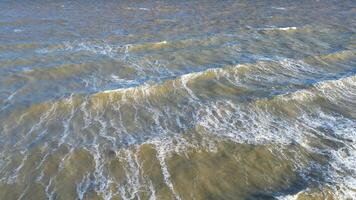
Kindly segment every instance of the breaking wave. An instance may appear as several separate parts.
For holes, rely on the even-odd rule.
[[[115,196],[130,199],[136,196],[146,195],[155,198],[159,189],[153,183],[151,179],[141,175],[143,163],[139,156],[143,148],[151,149],[159,167],[163,183],[174,198],[180,199],[183,194],[176,184],[177,178],[172,175],[170,158],[176,154],[183,156],[195,151],[221,152],[220,143],[229,141],[234,143],[258,146],[271,146],[273,151],[295,145],[295,151],[304,151],[308,154],[315,154],[318,158],[308,162],[302,157],[293,157],[288,160],[292,165],[301,181],[307,182],[309,190],[322,187],[334,191],[336,196],[353,196],[354,179],[345,177],[344,173],[355,175],[355,112],[343,105],[354,105],[356,97],[356,79],[354,75],[332,79],[335,75],[325,80],[325,75],[318,81],[305,86],[305,79],[312,77],[317,78],[324,70],[302,63],[281,60],[274,62],[262,62],[207,70],[202,72],[192,73],[159,83],[99,92],[88,96],[75,95],[59,101],[42,103],[21,111],[14,112],[8,117],[10,121],[17,117],[17,125],[3,122],[2,159],[0,170],[2,184],[21,184],[30,177],[22,176],[22,171],[29,167],[40,184],[45,186],[46,195],[51,199],[60,189],[56,183],[61,176],[79,167],[69,163],[80,162],[83,156],[92,162],[87,169],[83,169],[75,184],[76,194],[80,199],[94,191],[106,200]],[[123,171],[122,177],[117,180],[110,176],[114,169],[108,169],[111,160],[117,158]],[[63,155],[54,171],[48,171],[50,159],[57,154]],[[38,165],[34,167],[28,166],[27,162],[35,153],[40,155]],[[17,152],[18,159],[9,159],[13,151]],[[306,174],[319,172],[314,178]],[[284,193],[276,192],[270,195],[280,196]],[[15,167],[13,171],[6,170],[11,166]],[[51,179],[43,179],[45,173]],[[285,85],[288,78],[290,85]]]

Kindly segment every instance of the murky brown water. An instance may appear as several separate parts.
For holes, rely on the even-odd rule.
[[[356,193],[356,16],[356,5],[354,1],[109,1],[102,2],[86,1],[68,2],[34,1],[0,1],[0,200],[20,199],[25,200],[54,199],[58,200],[83,199],[141,199],[159,200],[174,199],[182,200],[233,199],[249,200],[258,199],[355,199]]]

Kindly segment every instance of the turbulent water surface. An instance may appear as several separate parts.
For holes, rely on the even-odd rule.
[[[355,199],[356,193],[356,1],[123,1],[4,1],[0,2],[0,200],[80,199],[105,200],[148,199],[152,200],[263,199]]]

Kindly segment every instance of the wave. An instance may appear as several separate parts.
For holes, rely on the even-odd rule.
[[[103,55],[108,56],[112,58],[125,58],[125,54],[132,53],[137,53],[148,52],[156,50],[165,49],[182,49],[202,47],[221,46],[226,46],[226,44],[236,39],[236,35],[228,34],[216,34],[216,35],[204,37],[196,38],[185,38],[177,40],[168,41],[166,40],[150,42],[135,43],[121,44],[112,44],[106,41],[68,41],[61,44],[51,45],[46,48],[42,48],[35,51],[40,54],[45,54],[59,52],[88,52],[99,55]]]
[[[354,129],[352,125],[356,113],[352,110],[348,110],[344,105],[353,105],[356,98],[355,92],[356,90],[356,75],[335,80],[330,80],[317,83],[306,89],[298,90],[291,93],[277,95],[270,98],[262,98],[249,102],[245,105],[236,103],[229,101],[221,105],[222,109],[218,109],[219,105],[203,107],[202,112],[211,114],[216,113],[216,118],[210,119],[212,115],[204,115],[207,119],[201,118],[203,126],[207,126],[207,131],[215,130],[211,127],[216,127],[216,133],[219,134],[223,133],[228,135],[236,133],[237,142],[241,137],[242,132],[246,134],[241,142],[258,143],[258,139],[255,135],[266,134],[273,134],[261,137],[263,143],[265,138],[267,142],[273,141],[282,142],[285,140],[290,142],[298,140],[298,135],[294,132],[300,132],[299,127],[293,131],[289,125],[294,123],[288,120],[297,120],[299,116],[304,123],[304,116],[316,117],[317,119],[307,121],[312,122],[317,120],[321,123],[323,118],[327,121],[325,117],[319,116],[323,113],[332,113],[336,110],[340,111],[339,116],[341,120],[346,120],[350,130]],[[273,130],[261,130],[257,127],[263,127],[267,124],[275,124],[269,120],[278,122],[272,128],[276,128],[285,131],[280,135],[274,135]],[[341,121],[339,125],[328,125],[331,127],[339,127],[343,129]],[[217,117],[219,112],[226,113],[223,117]],[[352,133],[350,137],[344,134],[342,135],[352,141]],[[239,129],[235,130],[236,127],[245,127],[243,132]],[[274,136],[282,138],[278,138],[270,139]],[[244,119],[248,121],[239,121]]]
[[[294,31],[302,29],[303,28],[298,28],[294,26],[282,27],[276,27],[272,26],[272,27],[261,28],[257,28],[257,30],[262,31]]]
[[[26,128],[34,128],[38,125],[44,126],[52,120],[47,117],[53,114],[55,121],[64,116],[71,118],[68,114],[74,112],[83,118],[80,123],[85,127],[93,125],[91,121],[99,120],[98,123],[104,125],[106,120],[115,119],[120,121],[119,125],[124,127],[126,135],[121,143],[131,144],[130,140],[142,142],[142,137],[148,130],[152,131],[152,137],[157,129],[163,129],[160,124],[164,123],[171,133],[184,131],[192,127],[197,121],[186,121],[186,119],[197,117],[200,113],[207,114],[203,109],[208,109],[210,113],[215,113],[216,105],[208,103],[212,101],[231,102],[223,104],[224,112],[232,112],[227,108],[239,109],[230,106],[237,104],[246,105],[251,103],[271,109],[279,109],[278,105],[286,108],[280,111],[287,114],[287,118],[297,115],[300,109],[304,111],[309,106],[317,106],[322,102],[328,101],[331,106],[324,108],[339,110],[346,116],[355,117],[355,113],[346,108],[354,104],[355,94],[354,89],[355,79],[354,75],[336,80],[329,80],[316,83],[309,89],[296,90],[290,94],[291,88],[276,96],[273,90],[261,96],[261,91],[254,91],[252,86],[244,84],[231,78],[236,70],[240,73],[246,69],[246,65],[224,69],[211,69],[203,72],[185,75],[174,80],[169,80],[157,85],[147,85],[136,87],[105,91],[88,96],[76,95],[64,100],[33,105],[27,110],[14,112],[2,123],[9,124],[7,120],[11,121],[18,118],[28,122],[30,127],[21,124],[25,129],[17,133],[30,132],[27,134],[36,134]],[[164,118],[171,118],[169,111],[177,111],[184,108],[188,111],[179,115],[168,123]],[[255,111],[249,110],[245,113],[258,113],[261,118],[271,115],[259,109]],[[276,142],[281,140],[295,138],[288,129],[281,139],[275,138]],[[102,112],[103,116],[99,115],[98,119],[91,115]],[[220,121],[216,121],[216,127],[223,128]],[[3,132],[11,137],[11,129]],[[129,133],[138,134],[136,139],[132,138]],[[30,126],[35,119],[39,119],[35,126]],[[211,86],[208,88],[200,88],[199,84]],[[216,132],[229,134],[228,130]],[[26,143],[31,137],[17,144]],[[250,131],[259,131],[254,126]],[[111,132],[111,137],[116,138],[115,133]],[[258,124],[260,120],[250,119]],[[249,142],[247,134],[244,142]],[[206,102],[209,108],[203,107]],[[229,118],[224,117],[228,124]],[[119,114],[119,118],[113,114]],[[151,113],[148,117],[145,113]],[[46,124],[43,120],[49,120]],[[124,117],[122,112],[127,113]],[[237,117],[233,115],[229,117]]]
[[[153,155],[149,154],[145,156],[156,156],[158,168],[161,172],[162,181],[172,195],[179,199],[184,194],[178,186],[176,176],[172,174],[172,161],[178,157],[172,157],[177,153],[181,155],[190,154],[190,150],[197,151],[219,152],[219,144],[223,141],[232,141],[236,144],[263,145],[276,150],[282,148],[293,146],[307,150],[307,155],[314,154],[327,158],[329,164],[315,160],[311,163],[301,163],[298,157],[289,157],[291,164],[308,185],[319,184],[336,191],[335,195],[352,195],[352,179],[348,179],[342,174],[345,170],[354,174],[354,139],[356,131],[355,120],[330,110],[328,105],[337,102],[341,102],[344,97],[340,91],[348,91],[351,95],[356,91],[355,84],[355,75],[335,80],[330,80],[317,83],[309,88],[300,90],[289,94],[278,95],[272,98],[260,99],[243,104],[229,100],[216,100],[205,102],[197,95],[193,97],[187,93],[190,102],[187,104],[175,97],[173,102],[164,100],[167,92],[163,91],[159,94],[153,93],[149,87],[140,91],[134,89],[107,92],[95,94],[87,99],[74,96],[59,103],[50,103],[38,109],[32,108],[42,112],[38,121],[34,115],[28,112],[19,117],[18,123],[22,125],[30,119],[35,119],[36,123],[29,122],[28,131],[9,127],[4,133],[11,131],[11,137],[16,131],[27,134],[13,146],[12,151],[18,148],[29,151],[34,151],[36,146],[41,146],[43,142],[56,144],[51,149],[47,157],[65,147],[69,157],[57,162],[63,163],[63,169],[75,167],[69,163],[76,163],[88,156],[92,156],[93,164],[83,171],[82,181],[76,186],[79,196],[83,196],[88,190],[91,180],[95,180],[93,186],[100,194],[109,199],[111,195],[118,195],[124,197],[136,196],[141,188],[153,196],[158,191],[156,186],[150,186],[150,181],[138,175],[143,170],[139,155],[147,149],[153,149]],[[117,192],[113,192],[110,185],[114,179],[107,177],[104,165],[108,156],[115,158],[117,154],[124,166],[125,178]],[[18,165],[18,171],[2,177],[8,177],[7,181],[20,179],[14,177],[21,176],[22,165]],[[314,169],[322,173],[314,179],[304,175],[314,173]],[[142,99],[129,99],[134,97],[133,93],[145,95]],[[40,134],[36,134],[51,127],[51,135],[45,131]],[[88,178],[90,170],[96,175],[92,179]],[[63,173],[59,170],[58,175],[51,178],[52,182]],[[328,100],[332,96],[330,102],[325,104],[320,98]],[[197,79],[202,78],[197,75],[189,79]],[[78,148],[84,148],[83,153],[79,153]],[[38,177],[45,185],[47,181]],[[43,162],[48,163],[45,155]],[[196,92],[190,85],[190,91]],[[176,94],[181,92],[176,87]],[[121,101],[116,97],[121,96]],[[27,162],[25,157],[22,162]]]
[[[152,47],[152,48],[169,45],[167,41],[132,46],[130,46],[132,45],[126,45],[117,47],[106,44],[102,45],[98,44],[90,44],[79,43],[77,47],[70,45],[64,45],[64,49],[76,51],[81,51],[83,50],[92,52],[98,54],[113,56],[117,56],[120,51],[122,54],[122,60],[117,60],[117,65],[128,67],[136,73],[135,75],[144,76],[148,76],[153,80],[158,72],[164,78],[177,76],[188,72],[182,72],[186,69],[184,67],[166,66],[164,62],[152,61],[148,57],[138,58],[128,53],[139,49]],[[296,60],[278,57],[274,58],[267,58],[263,56],[253,56],[250,62],[254,63],[255,62],[266,61],[264,65],[268,65],[267,61],[276,62],[285,60],[285,64],[291,63],[297,66],[300,63],[298,67],[304,68],[304,65],[310,63],[310,65],[320,65],[324,68],[316,70],[323,71],[327,71],[329,70],[335,74],[335,70],[339,71],[347,69],[352,69],[354,51],[345,50],[344,51],[340,51],[324,55],[316,55],[307,57],[300,60]],[[58,77],[68,77],[72,75],[79,75],[78,73],[89,71],[97,66],[92,67],[88,70],[87,68],[90,63],[81,63],[75,64],[71,63],[53,67],[35,68],[31,69],[30,72],[24,71],[25,74],[36,76],[36,78],[40,78],[47,74],[53,78],[57,78],[50,75],[54,72],[58,72]],[[351,62],[351,65],[343,65],[341,69],[339,65],[335,68],[330,64],[336,62]],[[204,70],[212,68],[208,66],[198,70]],[[79,72],[72,72],[72,69],[79,69]],[[193,69],[187,73],[197,71]],[[37,74],[44,74],[42,75],[37,77]],[[83,69],[78,68],[82,65]],[[21,73],[17,73],[16,75],[21,75]],[[327,68],[324,64],[328,64]],[[157,80],[161,80],[159,76]],[[73,67],[67,67],[69,66],[75,66]],[[284,68],[283,66],[278,68]],[[63,74],[61,73],[66,73],[67,75]]]
[[[146,80],[132,80],[119,77],[112,74],[107,74],[112,77],[112,82],[118,83],[122,88],[110,90],[106,90],[92,95],[100,97],[106,94],[114,93],[110,96],[115,96],[116,93],[121,93],[133,99],[138,99],[144,96],[144,94],[157,95],[171,94],[179,90],[183,96],[187,94],[192,97],[196,96],[202,97],[209,94],[212,89],[225,97],[229,96],[243,100],[260,98],[269,95],[273,96],[279,93],[284,93],[309,86],[312,83],[329,79],[334,79],[340,77],[346,76],[350,73],[339,67],[339,74],[335,74],[335,71],[328,72],[328,68],[320,68],[314,65],[310,65],[305,62],[288,59],[282,59],[275,61],[271,60],[233,66],[226,66],[222,68],[209,68],[201,71],[184,74],[177,73],[178,77],[173,74],[165,76],[154,81]],[[26,77],[36,76],[40,80],[44,78],[51,78],[51,80],[64,80],[74,75],[79,78],[76,74],[80,72],[81,74],[93,66],[86,64],[80,64],[78,65],[64,65],[57,68],[53,68],[30,71],[21,76]],[[187,86],[191,87],[195,90],[200,91],[194,95],[191,90]],[[204,84],[212,85],[212,88],[206,88]],[[329,62],[328,59],[323,59],[324,62]],[[122,65],[121,69],[126,69]],[[325,56],[328,58],[334,56]]]
[[[40,164],[33,169],[36,173],[35,177],[44,185],[49,185],[47,195],[51,196],[58,188],[55,181],[69,170],[77,167],[72,165],[83,159],[92,160],[77,178],[81,182],[69,186],[77,189],[77,195],[81,197],[92,187],[100,196],[108,199],[115,195],[128,198],[139,195],[140,189],[147,191],[146,195],[151,196],[157,195],[161,192],[151,180],[140,177],[142,162],[139,161],[142,148],[148,148],[159,172],[160,181],[173,198],[184,198],[184,192],[177,184],[177,177],[172,169],[172,157],[177,154],[181,156],[188,154],[193,157],[189,152],[209,152],[204,157],[219,152],[221,142],[231,142],[236,145],[273,147],[274,151],[290,148],[308,155],[290,157],[288,160],[297,177],[311,189],[314,184],[327,187],[339,192],[338,196],[352,195],[353,180],[344,176],[345,172],[354,173],[354,140],[356,131],[355,113],[350,107],[354,107],[356,76],[352,75],[329,73],[325,69],[288,59],[283,59],[276,61],[268,61],[210,69],[204,71],[185,74],[160,82],[113,90],[108,90],[88,95],[75,95],[59,100],[32,105],[24,110],[12,111],[1,124],[1,150],[4,162],[0,164],[0,173],[7,172],[1,176],[1,184],[21,183],[27,160],[40,152]],[[118,173],[107,171],[108,163],[107,159],[114,159],[118,156],[122,158],[122,177],[117,179],[110,178],[110,172],[119,177]],[[57,154],[62,160],[55,161],[60,165],[53,173],[45,170],[51,157]],[[311,161],[304,161],[311,153],[317,157]],[[17,159],[8,159],[14,152],[18,153]],[[14,166],[15,171],[3,170],[10,166]],[[121,186],[115,185],[116,180],[123,180]],[[313,179],[307,174],[319,172]],[[304,80],[314,79],[311,83]],[[42,177],[51,177],[49,180]],[[51,176],[40,174],[47,173]]]
[[[307,176],[303,177],[310,182],[316,181],[328,190],[333,190],[332,194],[336,194],[337,198],[350,198],[354,196],[354,189],[355,179],[344,175],[347,173],[354,177],[356,173],[354,156],[356,155],[355,147],[356,127],[356,112],[348,109],[355,106],[356,92],[356,75],[335,80],[324,81],[315,84],[310,88],[301,90],[288,94],[278,95],[270,99],[260,99],[245,106],[231,103],[227,104],[229,109],[223,104],[212,106],[202,109],[204,116],[199,120],[198,124],[204,127],[204,131],[229,138],[238,143],[261,144],[280,143],[285,145],[296,143],[313,152],[330,157],[329,165],[317,164],[313,166],[323,171],[321,183]],[[295,199],[299,195],[288,196]],[[286,195],[282,199],[288,199]],[[321,144],[326,146],[319,146]]]
[[[124,9],[131,10],[140,10],[145,11],[149,11],[152,9],[141,7],[127,7]]]
[[[221,81],[219,88],[223,91],[228,90],[232,93],[231,86],[236,86],[241,90],[252,89],[252,92],[246,97],[240,97],[247,99],[259,92],[260,97],[282,93],[287,90],[297,89],[311,84],[311,83],[339,77],[346,76],[353,73],[352,60],[353,51],[341,51],[325,55],[312,56],[299,61],[290,59],[280,58],[269,59],[265,61],[261,61],[254,63],[248,63],[235,66],[228,66],[216,68],[210,68],[208,66],[201,71],[193,72],[175,69],[162,70],[160,63],[136,63],[132,59],[128,63],[120,62],[120,74],[130,72],[126,77],[119,77],[111,72],[118,67],[110,63],[103,63],[106,67],[101,69],[100,74],[96,69],[96,65],[90,63],[66,64],[56,67],[52,67],[40,69],[30,69],[17,74],[8,76],[3,80],[4,84],[16,84],[16,80],[21,80],[25,82],[20,92],[9,103],[7,100],[2,110],[25,99],[28,89],[32,87],[37,89],[39,102],[54,97],[64,97],[69,94],[52,93],[52,95],[45,90],[51,86],[38,85],[43,80],[50,79],[55,81],[54,85],[64,81],[68,82],[75,81],[74,87],[71,93],[75,93],[78,91],[84,92],[88,94],[109,88],[116,87],[124,89],[128,87],[140,87],[140,85],[156,85],[173,80],[173,82],[191,82],[190,77],[196,77],[205,80],[204,76],[211,77],[213,82],[217,82]],[[200,93],[207,93],[206,88],[202,87]],[[131,76],[139,77],[141,78],[133,80]],[[93,73],[99,73],[95,76],[90,75]],[[263,57],[256,60],[266,60]],[[172,82],[164,85],[168,87]],[[82,81],[78,85],[78,79]],[[2,99],[8,99],[6,96]]]

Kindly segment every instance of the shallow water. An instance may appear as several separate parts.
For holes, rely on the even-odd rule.
[[[0,199],[65,199],[151,199],[301,199],[353,199],[356,195],[356,17],[356,5],[354,1],[148,1],[104,1],[51,2],[52,1],[0,1]]]

